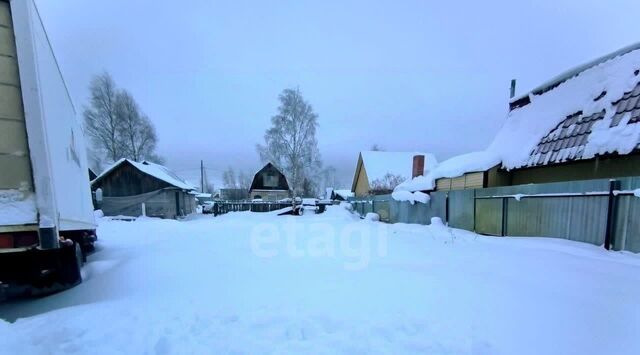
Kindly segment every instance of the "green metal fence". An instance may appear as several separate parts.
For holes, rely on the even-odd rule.
[[[383,221],[391,223],[408,223],[429,224],[432,217],[439,217],[453,227],[477,232],[483,234],[499,236],[542,236],[560,238],[606,246],[618,250],[640,252],[640,198],[634,195],[633,191],[640,188],[640,177],[628,177],[612,180],[606,179],[540,184],[536,184],[430,193],[431,199],[427,204],[395,201],[390,195],[378,196],[351,201],[355,210],[363,216],[370,212],[378,213]]]

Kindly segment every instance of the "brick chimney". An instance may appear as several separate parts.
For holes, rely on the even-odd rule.
[[[416,178],[415,177],[424,175],[424,168],[425,156],[423,155],[415,155],[413,158],[412,174],[412,178]]]

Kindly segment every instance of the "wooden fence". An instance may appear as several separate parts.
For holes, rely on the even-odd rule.
[[[216,201],[212,209],[213,214],[216,215],[225,214],[229,212],[249,211],[256,212],[269,212],[293,207],[291,202],[265,201]]]

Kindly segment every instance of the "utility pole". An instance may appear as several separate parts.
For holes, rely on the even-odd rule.
[[[205,193],[204,186],[204,173],[203,160],[201,160],[201,168],[200,166],[201,174],[201,192],[204,193]]]

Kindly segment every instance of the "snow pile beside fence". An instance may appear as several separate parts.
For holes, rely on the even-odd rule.
[[[427,194],[419,191],[413,192],[402,190],[398,190],[393,192],[391,196],[394,200],[402,202],[407,201],[413,204],[416,202],[427,204],[430,200],[430,196]]]

